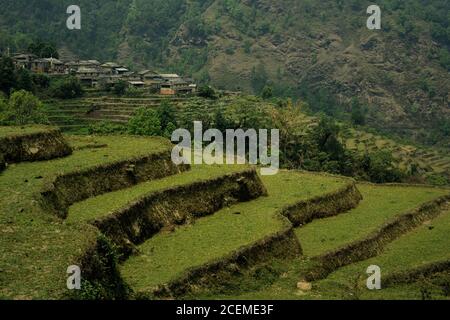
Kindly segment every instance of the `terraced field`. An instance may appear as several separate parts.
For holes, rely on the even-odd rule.
[[[331,293],[332,298],[350,297],[352,293],[360,294],[360,298],[373,299],[399,297],[407,299],[422,299],[422,290],[426,288],[430,291],[430,298],[446,298],[444,288],[432,283],[433,278],[424,281],[423,275],[429,272],[448,274],[448,266],[450,262],[450,239],[449,235],[450,229],[450,212],[447,208],[442,215],[433,220],[427,222],[412,232],[401,237],[386,247],[383,253],[368,260],[350,265],[339,270],[332,274],[325,280],[317,282],[318,290]],[[349,290],[359,276],[364,277],[366,268],[370,265],[379,265],[385,280],[382,284],[383,290],[370,291],[366,290]],[[412,285],[404,285],[409,282],[413,282],[418,281]],[[446,263],[440,268],[438,263]]]
[[[62,137],[58,130],[37,127],[33,128],[0,128],[1,138],[27,137],[29,143],[18,144],[34,150],[44,143],[56,152],[48,153],[42,158],[6,158],[5,169],[0,175],[0,247],[7,249],[0,252],[0,298],[100,299],[123,298],[262,298],[267,299],[378,298],[427,297],[446,298],[445,283],[449,265],[448,208],[450,190],[423,186],[356,184],[353,180],[337,176],[294,171],[281,171],[275,176],[259,176],[257,168],[246,166],[174,166],[170,159],[171,143],[161,138],[70,136]],[[386,291],[366,292],[360,276],[371,263],[382,267]],[[83,280],[81,292],[66,290],[66,268],[73,264],[81,266]],[[417,284],[417,279],[429,281]]]
[[[442,279],[438,277],[448,273],[450,252],[449,238],[450,224],[448,206],[449,190],[433,188],[406,186],[380,186],[361,183],[358,187],[364,197],[358,207],[344,214],[315,221],[303,227],[297,228],[295,232],[303,248],[304,256],[285,266],[285,273],[271,284],[257,290],[236,296],[232,295],[220,298],[258,299],[421,299],[421,287],[416,282],[422,275],[432,279],[436,276],[441,282],[448,284],[448,277]],[[366,288],[365,281],[368,276],[365,270],[371,265],[379,265],[382,271],[382,290],[371,291]],[[449,299],[438,286],[428,283],[425,287],[435,293],[434,298]],[[301,281],[312,288],[301,290],[296,284]],[[434,208],[434,202],[441,204]]]
[[[184,103],[191,100],[188,98],[168,97],[155,95],[150,97],[140,98],[129,98],[99,97],[91,97],[82,99],[60,100],[49,100],[45,101],[47,108],[47,113],[49,120],[52,125],[58,126],[65,131],[71,132],[81,128],[85,128],[92,124],[103,121],[119,124],[126,124],[139,107],[157,108],[163,100],[169,100],[175,107],[180,108]]]
[[[87,146],[98,143],[108,146],[104,148],[86,148],[82,150],[74,151],[72,155],[47,161],[27,162],[9,164],[0,176],[0,245],[2,249],[0,253],[0,296],[7,298],[54,298],[67,296],[68,292],[64,285],[66,277],[65,271],[69,265],[80,261],[80,257],[97,245],[98,231],[86,224],[81,224],[70,226],[49,211],[49,202],[59,191],[50,192],[49,186],[53,186],[57,189],[63,190],[64,186],[56,181],[56,177],[76,177],[75,173],[79,173],[79,181],[72,180],[72,190],[68,187],[67,192],[82,189],[89,192],[89,188],[100,190],[100,184],[107,185],[105,189],[117,188],[129,185],[134,181],[125,179],[116,181],[105,179],[96,182],[81,178],[87,173],[91,175],[93,168],[97,170],[106,169],[110,177],[114,171],[119,171],[115,176],[123,178],[118,164],[126,166],[134,159],[145,159],[149,155],[168,152],[170,144],[160,138],[149,139],[124,137],[94,138],[75,138],[76,146]],[[165,171],[156,174],[151,172],[146,175],[146,179],[161,176]],[[139,167],[136,172],[136,177],[144,173]],[[155,170],[155,162],[148,162]],[[46,133],[45,128],[36,131]],[[176,171],[167,169],[166,173],[171,173]],[[22,129],[16,128],[19,135]]]
[[[428,176],[432,174],[442,174],[450,177],[450,157],[446,151],[429,150],[413,146],[400,144],[392,140],[376,135],[352,129],[348,129],[344,138],[347,148],[364,153],[369,153],[381,150],[391,151],[393,156],[398,161],[400,168],[410,171],[414,165],[418,171],[425,176]]]

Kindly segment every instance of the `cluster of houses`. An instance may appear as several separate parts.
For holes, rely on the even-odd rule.
[[[197,87],[193,80],[188,78],[184,78],[176,74],[168,74],[160,73],[150,70],[145,70],[138,72],[134,72],[122,65],[112,62],[102,63],[96,60],[63,61],[53,58],[39,58],[32,54],[16,54],[11,57],[17,68],[25,68],[35,73],[43,73],[51,75],[74,75],[86,86],[92,87],[109,86],[113,86],[120,81],[124,81],[130,86],[140,88],[148,88],[153,92],[165,95],[185,94],[194,93]]]

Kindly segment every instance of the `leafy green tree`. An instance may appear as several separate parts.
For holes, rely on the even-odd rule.
[[[34,92],[34,88],[31,73],[26,69],[19,69],[17,73],[17,81],[16,88],[20,90],[25,90],[30,92]]]
[[[262,63],[259,63],[257,67],[253,67],[251,74],[251,83],[253,90],[254,94],[261,94],[261,93],[263,89],[266,85],[268,80],[268,76],[264,66]]]
[[[2,57],[0,60],[0,91],[2,91],[8,95],[10,94],[11,89],[15,87],[17,79],[16,80],[15,68],[12,60],[8,57]]]
[[[449,50],[445,49],[441,49],[439,53],[439,59],[440,65],[444,68],[446,68],[449,72],[450,70],[450,55]]]
[[[35,124],[45,124],[49,122],[44,112],[44,107],[41,101],[31,93],[24,90],[20,90],[13,93],[10,98],[6,106],[1,107],[7,109],[2,112],[3,123],[14,125],[22,125],[34,123]]]
[[[228,127],[228,122],[223,113],[221,110],[222,109],[220,109],[216,111],[214,117],[214,127],[222,132],[225,132]]]
[[[251,48],[252,44],[251,41],[247,40],[245,40],[243,45],[244,51],[246,54],[250,54],[251,52]]]
[[[161,129],[161,125],[159,117],[157,111],[150,108],[143,107],[138,109],[135,115],[129,120],[128,125],[128,133],[134,135],[156,136],[160,136],[162,134]]]
[[[177,126],[171,122],[169,122],[166,127],[163,133],[163,136],[169,139],[170,139],[173,133],[177,128]]]
[[[50,85],[50,78],[48,75],[37,73],[32,73],[31,76],[34,86],[44,89],[48,88]]]
[[[56,49],[55,45],[38,40],[34,42],[29,45],[28,50],[30,53],[34,54],[40,58],[48,58],[52,57],[57,59],[59,58],[59,54],[57,50]]]
[[[119,96],[123,96],[126,92],[127,88],[127,83],[125,81],[121,80],[114,84],[113,93]]]
[[[353,124],[356,125],[364,125],[366,120],[364,111],[361,105],[357,99],[354,99],[352,102],[352,108],[351,119]]]
[[[63,99],[70,99],[83,96],[84,91],[81,84],[77,78],[71,76],[63,79],[58,80],[52,83],[50,87],[51,96]]]
[[[177,125],[176,115],[176,111],[172,104],[167,100],[163,100],[157,110],[157,114],[159,118],[160,122],[161,132],[165,132],[169,125],[170,123],[173,127]]]
[[[204,85],[200,87],[198,91],[198,96],[209,99],[214,99],[218,98],[216,96],[215,90],[211,87],[207,85]]]
[[[368,175],[372,182],[381,183],[385,183],[392,182],[401,181],[403,175],[401,171],[397,169],[394,165],[395,161],[391,153],[387,151],[379,151],[369,154],[365,155],[363,159],[363,167]]]
[[[268,86],[265,86],[262,92],[262,98],[265,99],[269,99],[273,97],[273,91],[272,87]]]

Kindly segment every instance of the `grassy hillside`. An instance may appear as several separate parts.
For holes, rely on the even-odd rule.
[[[369,265],[377,265],[381,267],[383,280],[399,271],[407,273],[418,267],[448,260],[449,252],[446,248],[448,244],[446,233],[450,228],[448,212],[444,207],[440,217],[429,219],[417,229],[398,238],[384,248],[379,248],[377,256],[367,259],[358,259],[356,254],[349,266],[339,268],[324,279],[311,282],[312,290],[297,287],[297,283],[304,279],[304,270],[308,268],[308,264],[316,257],[336,251],[355,241],[365,239],[370,232],[378,229],[391,219],[399,216],[425,202],[450,193],[449,190],[418,187],[365,185],[357,185],[363,196],[363,200],[358,207],[344,214],[316,221],[295,230],[303,249],[304,257],[284,266],[284,273],[272,283],[265,283],[261,288],[239,295],[220,296],[229,299],[370,299],[422,299],[421,290],[425,288],[433,293],[433,298],[448,299],[448,292],[445,294],[445,285],[449,279],[440,274],[433,278],[433,272],[422,277],[422,283],[416,283],[413,277],[406,283],[396,283],[392,281],[388,287],[382,280],[382,290],[370,291],[365,287],[366,270]],[[438,286],[440,276],[442,287]]]
[[[448,218],[449,189],[422,186],[357,184],[351,179],[333,175],[282,170],[277,175],[260,177],[254,168],[246,166],[174,166],[170,159],[171,144],[161,138],[148,138],[125,136],[66,136],[67,142],[63,139],[55,140],[55,148],[67,148],[65,143],[70,143],[72,154],[54,153],[47,158],[9,163],[0,175],[0,228],[2,232],[0,260],[0,297],[8,299],[46,299],[211,298],[244,298],[287,299],[354,298],[448,298]],[[385,272],[386,292],[371,293],[362,290],[361,269],[368,263],[379,264]],[[41,142],[53,143],[44,133],[59,133],[43,127],[16,128],[0,129],[4,136],[18,136],[22,131]],[[82,291],[73,292],[66,289],[66,268],[74,263],[83,271]]]

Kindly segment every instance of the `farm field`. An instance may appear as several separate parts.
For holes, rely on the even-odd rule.
[[[61,136],[58,130],[41,127],[10,128],[0,130],[4,136],[26,135],[25,150],[39,149],[44,139],[54,152],[32,161],[17,158],[0,173],[0,214],[1,248],[7,248],[0,253],[0,297],[7,299],[172,299],[176,298],[207,299],[415,299],[427,298],[447,299],[449,245],[448,240],[450,190],[439,187],[358,183],[351,179],[327,174],[282,170],[275,176],[259,176],[257,167],[214,165],[175,166],[170,159],[171,145],[167,139],[124,136]],[[365,269],[371,264],[380,265],[388,287],[376,292],[368,292],[364,286]],[[75,295],[66,289],[66,267],[73,264],[80,265],[84,271],[83,290]]]
[[[421,286],[414,282],[408,283],[393,284],[381,290],[371,291],[366,288],[364,281],[368,276],[365,272],[369,265],[379,265],[384,275],[388,276],[396,272],[406,271],[432,263],[448,260],[450,256],[448,231],[450,227],[448,210],[444,209],[440,216],[429,220],[416,229],[401,236],[389,244],[374,257],[354,262],[347,266],[343,266],[330,274],[324,279],[311,282],[312,290],[303,291],[297,288],[297,284],[304,276],[305,266],[317,256],[336,250],[351,242],[366,238],[370,231],[378,228],[392,218],[408,211],[429,200],[449,193],[449,189],[441,189],[417,187],[385,186],[378,186],[363,184],[359,184],[358,189],[362,192],[363,198],[358,207],[344,214],[315,221],[303,227],[296,229],[296,234],[303,248],[304,256],[284,266],[284,273],[276,280],[259,289],[239,295],[220,296],[226,299],[406,299],[421,299]],[[436,294],[435,298],[448,299],[435,286],[429,288]]]
[[[0,253],[1,282],[0,297],[14,297],[27,299],[35,297],[50,298],[66,293],[64,286],[65,276],[64,271],[67,267],[67,263],[94,242],[97,234],[94,228],[84,224],[69,226],[55,216],[44,211],[35,199],[40,190],[56,175],[87,169],[103,164],[111,163],[167,150],[167,145],[165,140],[158,138],[102,137],[90,138],[76,137],[68,140],[75,146],[87,146],[97,143],[108,147],[78,150],[68,157],[54,159],[49,161],[27,162],[9,165],[5,171],[0,175],[0,228],[2,235],[0,239],[0,247],[4,249]],[[32,127],[30,131],[37,132]]]
[[[229,254],[235,250],[283,229],[284,223],[277,214],[282,208],[319,195],[335,191],[345,184],[345,180],[332,177],[320,177],[304,173],[288,172],[282,172],[272,177],[263,177],[263,181],[267,189],[269,196],[227,207],[217,212],[212,216],[203,218],[192,225],[180,227],[172,233],[157,235],[140,246],[140,254],[131,258],[123,265],[122,270],[125,280],[138,292],[168,281],[177,276],[190,267],[195,267]]]

